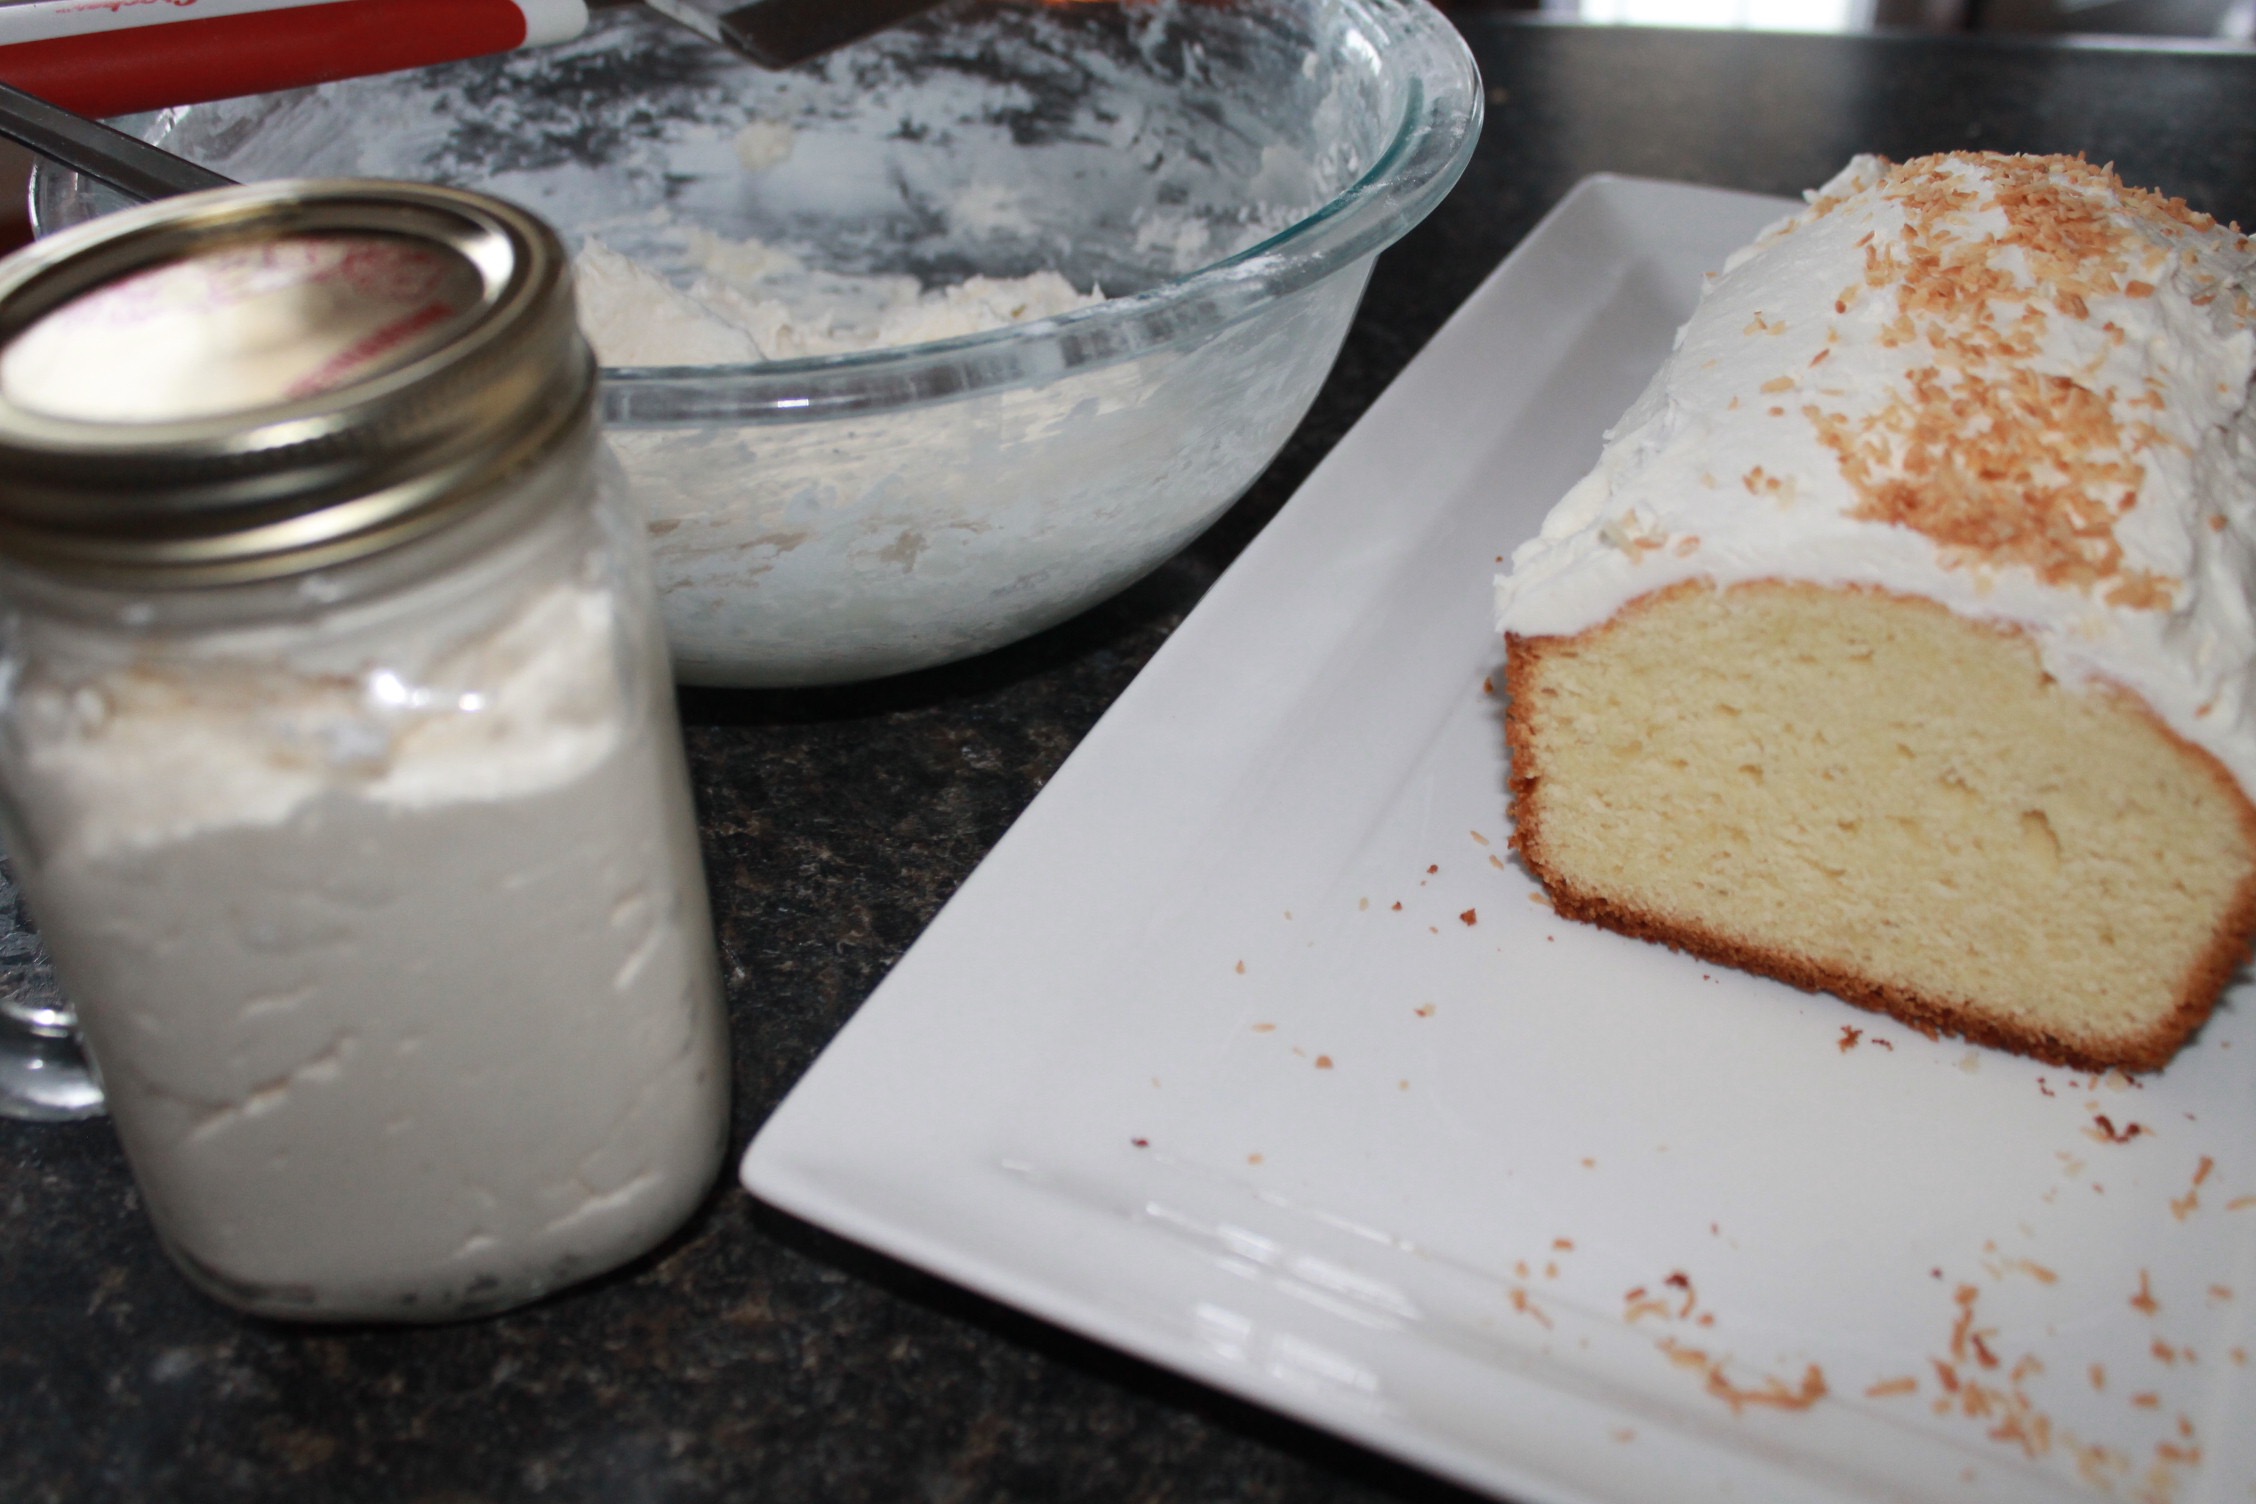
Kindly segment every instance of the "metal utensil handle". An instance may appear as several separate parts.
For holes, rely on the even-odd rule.
[[[25,146],[37,154],[95,178],[135,198],[149,200],[231,184],[233,180],[99,122],[92,121],[11,86],[0,83],[0,134]]]

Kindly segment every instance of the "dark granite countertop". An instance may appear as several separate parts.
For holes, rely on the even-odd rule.
[[[156,1249],[108,1126],[0,1124],[0,1499],[702,1500],[707,1499],[1344,1501],[1455,1496],[1427,1477],[1053,1330],[763,1208],[728,1181],[662,1251],[618,1274],[515,1314],[432,1330],[298,1330],[239,1317],[191,1292]],[[1855,39],[1562,28],[1476,15],[1465,20],[1489,85],[1489,126],[1465,182],[1429,222],[1382,259],[1345,352],[1314,410],[1272,469],[1218,526],[1139,587],[1077,621],[981,661],[868,687],[797,693],[699,692],[682,696],[735,1029],[735,1143],[742,1144],[1210,583],[1467,294],[1580,176],[1608,170],[1787,194],[1822,181],[1856,150],[1901,156],[1957,147],[2082,152],[2222,216],[2256,223],[2256,54],[1924,39]]]

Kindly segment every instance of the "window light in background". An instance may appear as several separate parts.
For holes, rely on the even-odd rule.
[[[1858,32],[1877,28],[1940,31],[2135,34],[2247,42],[2256,41],[2256,0],[1520,0],[1510,8],[1537,9],[1554,18],[1592,23],[1811,32]]]
[[[1874,20],[1875,0],[1544,0],[1543,11],[1589,22],[1682,27],[1740,28],[1779,31],[1841,32],[1869,30]]]

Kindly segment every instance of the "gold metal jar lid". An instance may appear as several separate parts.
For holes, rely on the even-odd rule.
[[[577,325],[567,254],[554,232],[531,214],[481,194],[406,183],[341,180],[261,184],[188,195],[113,215],[40,242],[0,263],[0,556],[75,577],[124,585],[182,586],[274,579],[359,559],[428,533],[492,498],[580,422],[593,398],[596,366]]]

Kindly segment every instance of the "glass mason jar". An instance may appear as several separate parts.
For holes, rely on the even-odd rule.
[[[727,1068],[715,959],[685,770],[641,534],[598,455],[592,362],[575,324],[564,248],[537,219],[480,195],[399,184],[337,181],[223,189],[124,213],[47,241],[0,267],[0,834],[72,1002],[130,1164],[164,1246],[198,1286],[242,1309],[300,1319],[433,1320],[518,1304],[636,1257],[678,1226],[714,1182],[725,1136]]]

